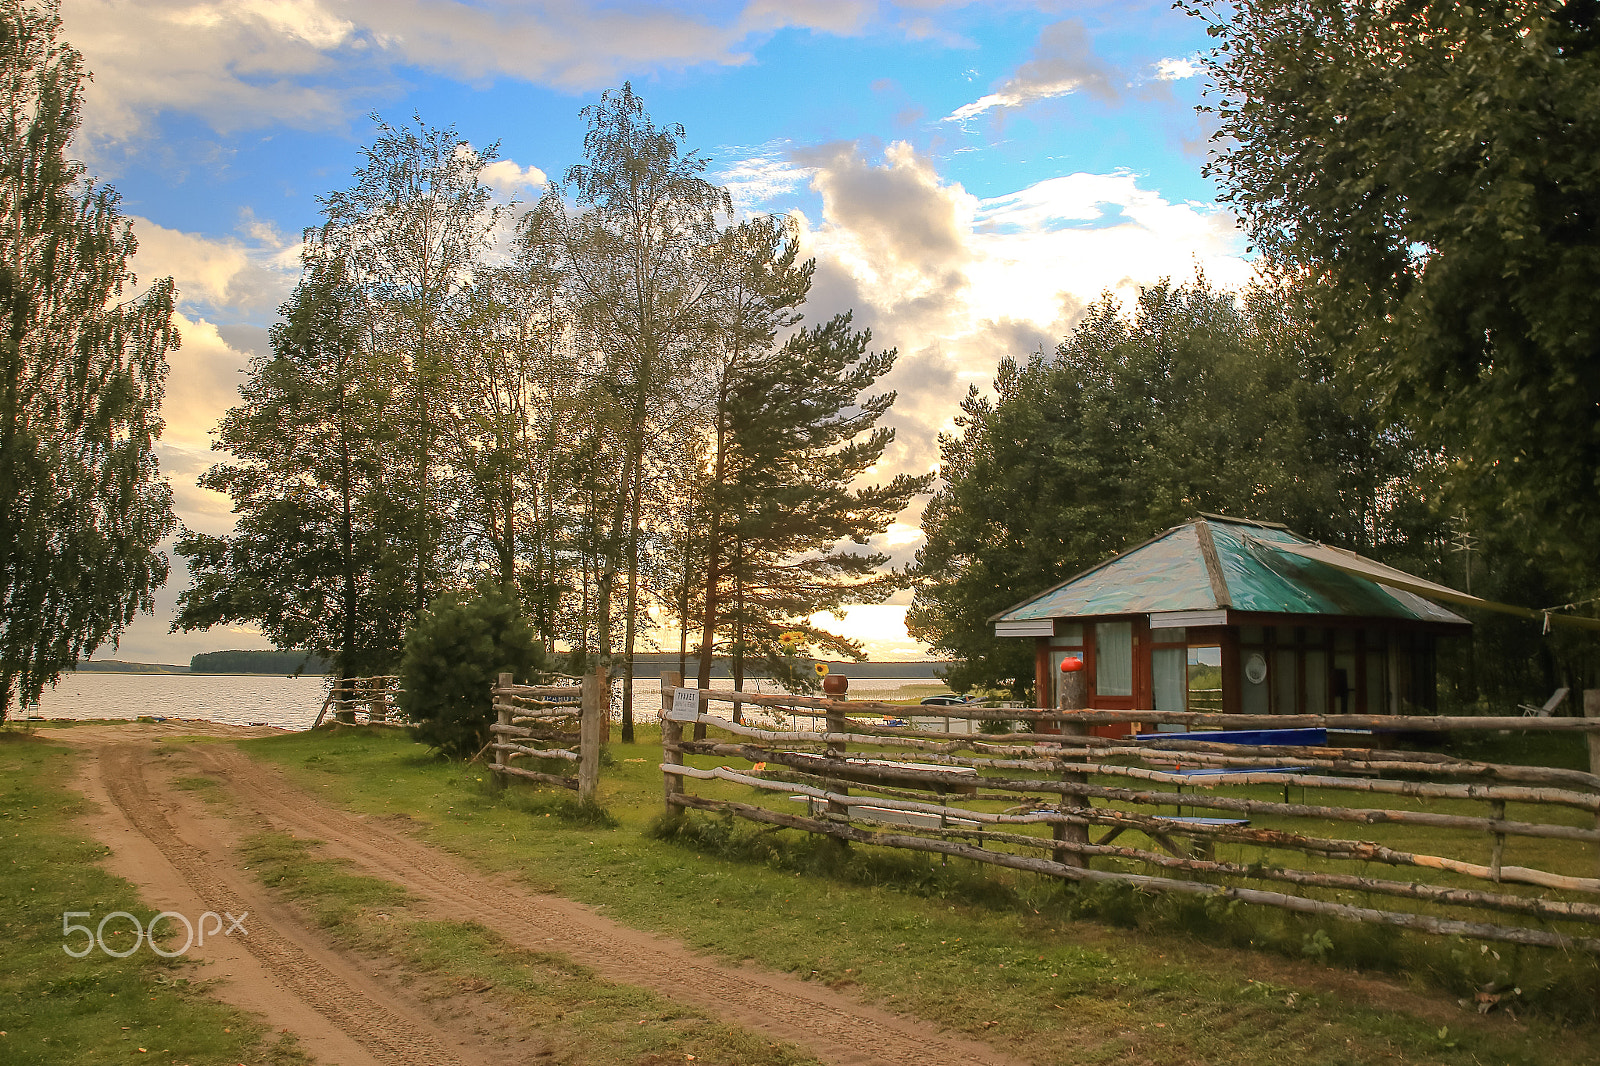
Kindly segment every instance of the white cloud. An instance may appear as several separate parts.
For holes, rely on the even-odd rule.
[[[150,220],[135,216],[131,220],[140,247],[131,265],[143,282],[159,277],[173,276],[181,306],[222,312],[225,321],[272,311],[287,297],[299,275],[300,240],[289,240],[270,224],[247,214],[241,227],[251,238],[250,242],[237,239],[217,240],[164,227]]]
[[[711,176],[716,183],[728,189],[736,208],[742,211],[754,211],[792,193],[807,182],[814,173],[814,168],[798,164],[792,158],[793,147],[787,142],[772,142],[753,148],[723,145],[711,153],[713,158],[726,160]]]
[[[854,307],[857,325],[872,328],[875,343],[900,349],[899,361],[883,385],[900,393],[886,420],[898,431],[875,476],[925,472],[937,464],[937,433],[951,428],[969,383],[986,388],[999,358],[1049,350],[1069,333],[1085,306],[1109,290],[1131,305],[1141,286],[1169,276],[1182,281],[1201,267],[1213,283],[1235,287],[1248,281],[1251,272],[1230,215],[1211,204],[1173,203],[1129,173],[1063,175],[996,198],[980,199],[940,177],[929,160],[900,142],[874,162],[853,145],[837,145],[804,153],[799,161],[814,168],[813,186],[823,199],[821,218],[801,220],[806,254],[817,256],[818,268],[809,313],[812,319]],[[915,518],[904,514],[899,521],[914,529]],[[888,541],[873,546],[900,554]]]
[[[169,354],[170,369],[162,411],[167,425],[162,437],[164,444],[193,453],[205,452],[210,446],[210,433],[227,409],[240,401],[237,389],[242,380],[241,373],[249,364],[249,355],[230,346],[213,323],[179,314],[174,319],[182,338],[181,348]]]
[[[839,615],[824,611],[808,618],[809,623],[861,643],[870,660],[912,660],[926,658],[928,650],[926,646],[910,637],[904,624],[908,606],[889,604],[867,604],[844,607]]]
[[[545,173],[537,167],[531,166],[523,168],[511,160],[501,159],[485,166],[480,173],[483,183],[502,193],[510,195],[524,189],[540,189],[549,183]]]
[[[1157,80],[1165,81],[1182,80],[1200,75],[1204,69],[1195,57],[1164,58],[1158,61],[1155,68]]]
[[[299,128],[338,128],[376,95],[399,90],[399,68],[416,67],[476,82],[506,77],[573,91],[593,91],[631,75],[703,65],[737,66],[751,62],[750,47],[783,28],[851,36],[879,26],[916,37],[930,33],[922,14],[899,23],[892,6],[872,0],[761,0],[711,7],[695,3],[600,5],[582,0],[98,0],[62,0],[65,37],[82,52],[96,79],[86,98],[85,131],[92,141],[115,141],[136,135],[151,114],[170,109],[199,115],[220,132],[280,123]],[[946,5],[946,0],[901,4],[920,11]],[[971,0],[948,0],[949,6],[963,6]]]
[[[1046,27],[1041,33],[1030,59],[1022,65],[993,92],[958,108],[945,118],[945,122],[964,122],[990,111],[1017,108],[1039,101],[1084,91],[1105,102],[1115,102],[1119,92],[1117,71],[1095,53],[1087,29],[1078,20],[1065,20]]]

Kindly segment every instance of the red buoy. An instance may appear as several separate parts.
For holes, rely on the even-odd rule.
[[[1083,669],[1083,663],[1080,658],[1073,656],[1069,656],[1061,662],[1060,670],[1065,673],[1075,672]]]

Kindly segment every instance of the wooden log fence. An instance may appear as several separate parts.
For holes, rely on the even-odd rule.
[[[1600,724],[1600,715],[1569,718],[1333,715],[1262,715],[939,707],[938,718],[1022,721],[1029,733],[991,735],[890,726],[866,716],[900,720],[918,710],[904,705],[683,687],[679,674],[662,674],[663,798],[668,810],[700,809],[867,844],[929,852],[1087,883],[1118,882],[1147,891],[1214,895],[1303,913],[1478,939],[1600,953]],[[1434,752],[1353,746],[1226,743],[1190,738],[1166,741],[1159,732],[1119,738],[1090,737],[1087,724],[1168,722],[1187,731],[1327,728],[1397,733],[1483,731],[1584,733],[1592,755],[1591,770],[1500,764]],[[762,728],[712,711],[748,704],[824,722],[820,730]],[[684,739],[690,723],[707,739]]]
[[[401,690],[398,675],[375,675],[355,678],[333,678],[330,689],[312,727],[320,726],[330,711],[334,713],[334,720],[345,724],[404,725],[405,721],[396,701]]]
[[[516,777],[577,791],[581,802],[594,803],[597,795],[603,723],[609,712],[609,694],[596,674],[585,675],[577,684],[515,685],[511,675],[502,673],[491,692],[497,721],[491,725],[493,759],[489,768],[503,780]],[[565,762],[576,770],[575,774],[550,773],[513,764],[522,758]]]

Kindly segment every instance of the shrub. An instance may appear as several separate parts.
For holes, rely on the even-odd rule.
[[[499,673],[510,672],[521,683],[537,682],[549,669],[547,658],[513,600],[497,589],[487,589],[469,600],[451,594],[437,598],[408,632],[401,668],[401,706],[414,724],[413,737],[452,758],[469,758],[490,741],[489,726],[494,719],[490,690]]]

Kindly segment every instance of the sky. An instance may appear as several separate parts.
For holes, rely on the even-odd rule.
[[[1054,349],[1089,304],[1107,291],[1130,303],[1142,284],[1204,272],[1215,284],[1240,285],[1251,275],[1243,237],[1202,170],[1211,145],[1198,55],[1209,46],[1203,22],[1158,2],[1069,0],[733,0],[674,3],[538,0],[60,0],[64,34],[92,73],[76,154],[116,189],[141,245],[133,267],[142,278],[176,278],[183,346],[171,356],[159,459],[186,527],[218,535],[232,528],[228,499],[197,487],[196,478],[217,460],[210,437],[299,275],[300,233],[320,220],[321,196],[349,187],[379,121],[454,127],[477,147],[498,143],[499,160],[486,175],[502,202],[529,204],[581,158],[585,105],[629,81],[657,123],[677,123],[742,213],[791,213],[818,268],[805,314],[814,323],[846,309],[900,358],[880,386],[898,393],[885,421],[897,434],[877,473],[932,471],[968,387],[988,388],[998,359]],[[198,651],[271,646],[247,626],[173,635],[166,630],[188,576],[178,556],[156,609],[95,657],[182,664]],[[834,622],[877,658],[921,658],[927,650],[904,634],[905,592],[887,604],[856,607]],[[921,545],[921,497],[873,544],[903,565]]]

